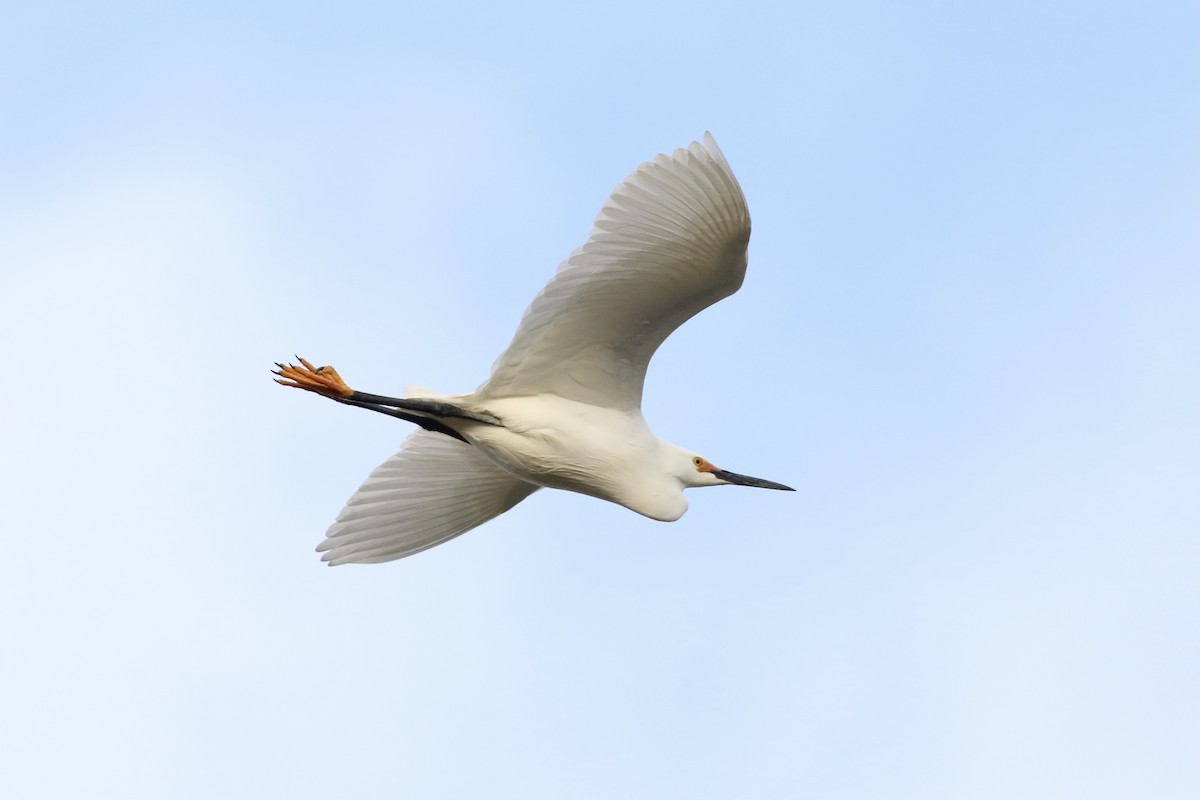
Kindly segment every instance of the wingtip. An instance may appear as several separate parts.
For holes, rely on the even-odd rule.
[[[706,130],[703,136],[703,146],[714,159],[728,168],[728,163],[721,149],[717,143],[711,132]]]

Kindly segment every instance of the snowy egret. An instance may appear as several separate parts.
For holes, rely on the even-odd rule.
[[[789,486],[720,469],[696,453],[659,440],[648,428],[640,409],[645,372],[655,350],[680,324],[742,286],[751,221],[741,188],[710,133],[703,140],[641,165],[614,190],[599,213],[587,242],[568,257],[526,312],[509,347],[499,356],[487,381],[472,393],[448,396],[412,390],[406,399],[353,391],[332,367],[317,367],[298,357],[299,365],[277,364],[277,382],[410,421],[422,427],[355,492],[317,549],[329,564],[382,562],[402,558],[451,539],[503,513],[541,487],[566,489],[613,502],[656,520],[675,521],[687,510],[684,488],[732,484],[791,491]]]

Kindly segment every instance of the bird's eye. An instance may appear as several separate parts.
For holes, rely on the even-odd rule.
[[[697,456],[692,459],[694,465],[698,468],[702,467],[705,463],[703,458]]]

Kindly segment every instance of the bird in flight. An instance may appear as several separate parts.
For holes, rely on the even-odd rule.
[[[613,502],[658,521],[676,521],[688,509],[683,489],[730,484],[791,491],[791,487],[721,469],[694,452],[656,438],[639,409],[647,366],[657,348],[681,323],[740,288],[746,270],[751,221],[742,190],[711,134],[702,141],[642,164],[614,190],[599,213],[587,242],[568,257],[528,308],[511,343],[494,364],[490,377],[472,394],[438,395],[423,391],[403,399],[352,390],[332,366],[316,367],[298,356],[299,365],[277,364],[277,382],[414,423],[421,428],[408,437],[400,451],[375,470],[349,501],[317,549],[328,564],[387,562],[436,546],[494,518],[542,487],[569,490]]]

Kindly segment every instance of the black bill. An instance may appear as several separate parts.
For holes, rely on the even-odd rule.
[[[743,475],[719,469],[714,469],[711,474],[729,483],[739,485],[778,490],[795,491],[793,488],[782,484],[763,479]]]

